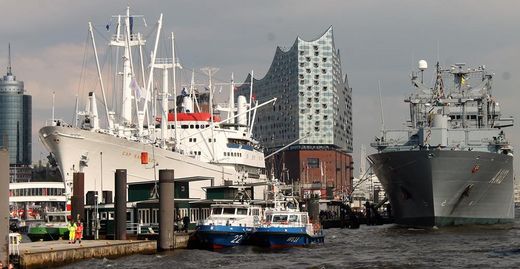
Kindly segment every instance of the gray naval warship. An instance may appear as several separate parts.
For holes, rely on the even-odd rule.
[[[426,227],[471,224],[496,224],[514,222],[514,195],[513,150],[507,139],[503,129],[513,125],[513,117],[502,117],[499,104],[492,94],[492,82],[493,74],[486,71],[485,66],[474,68],[466,68],[464,64],[456,64],[446,69],[442,69],[437,62],[434,87],[427,87],[423,82],[423,73],[427,68],[427,62],[422,59],[419,63],[419,72],[413,72],[411,78],[414,92],[404,100],[409,104],[410,118],[404,130],[384,130],[371,145],[379,152],[368,157],[374,172],[381,182],[388,196],[396,222],[400,225]]]

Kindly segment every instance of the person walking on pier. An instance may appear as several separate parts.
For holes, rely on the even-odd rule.
[[[81,241],[83,236],[83,226],[82,222],[78,220],[77,225],[77,227],[75,233],[75,240],[79,240],[78,241],[81,245]]]
[[[181,223],[182,220],[179,214],[178,213],[175,219],[175,231],[181,231],[181,225],[182,221]]]
[[[75,237],[76,230],[77,226],[76,223],[73,222],[73,220],[71,220],[68,225],[67,227],[69,232],[69,244],[75,243],[76,238]]]

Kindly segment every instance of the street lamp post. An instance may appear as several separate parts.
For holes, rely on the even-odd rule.
[[[100,186],[101,201],[103,204],[107,201],[104,201],[103,192],[103,156],[102,158],[103,154],[104,153],[100,152],[100,180],[101,178]]]
[[[95,233],[95,239],[98,240],[99,238],[99,220],[98,203],[98,194],[96,190],[95,193],[95,221],[94,225]]]

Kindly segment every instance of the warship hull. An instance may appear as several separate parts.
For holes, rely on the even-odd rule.
[[[399,151],[374,154],[368,157],[372,163],[374,171],[389,197],[392,208],[392,214],[395,218],[397,224],[408,226],[426,227],[471,224],[492,224],[511,223],[514,219],[514,193],[513,170],[513,156],[505,154],[471,151],[439,150],[413,150],[411,151]]]

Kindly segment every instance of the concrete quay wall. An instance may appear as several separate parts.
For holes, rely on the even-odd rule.
[[[61,245],[47,244],[45,249],[37,246],[38,245],[29,246],[20,248],[20,268],[30,269],[37,268],[50,268],[76,262],[87,259],[96,258],[115,258],[128,255],[139,254],[152,254],[157,252],[157,241],[104,241],[85,241],[79,245],[68,245],[65,243]]]

